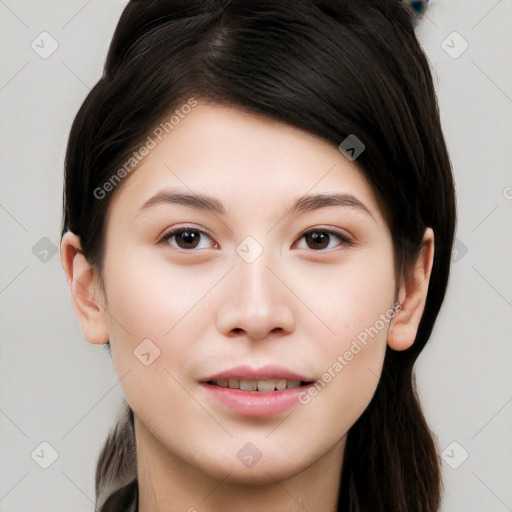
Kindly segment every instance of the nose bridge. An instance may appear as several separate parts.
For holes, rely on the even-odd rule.
[[[272,303],[277,303],[279,290],[276,290],[276,283],[275,277],[269,269],[270,264],[268,254],[263,254],[254,261],[250,262],[242,260],[238,262],[235,268],[238,284],[237,288],[238,296],[238,303],[252,309],[259,308],[268,309]]]
[[[265,309],[269,307],[272,303],[277,301],[277,295],[280,291],[276,289],[278,283],[268,267],[275,266],[275,258],[272,257],[273,252],[271,248],[264,248],[259,241],[252,236],[247,236],[236,248],[237,256],[235,262],[235,267],[234,271],[237,282],[236,291],[238,303],[252,309],[259,307]]]
[[[257,339],[264,338],[274,331],[281,330],[289,332],[294,329],[295,320],[286,288],[269,268],[275,267],[269,251],[259,251],[258,255],[256,249],[248,240],[248,247],[242,243],[237,249],[237,254],[242,249],[241,254],[236,256],[235,265],[231,273],[229,287],[222,305],[218,314],[218,328],[225,334],[242,331],[249,337]]]

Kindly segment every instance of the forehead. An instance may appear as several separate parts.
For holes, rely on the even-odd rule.
[[[200,103],[175,126],[159,140],[155,139],[155,146],[130,175],[125,178],[122,188],[108,209],[138,210],[149,199],[165,187],[180,189],[185,193],[198,192],[217,197],[229,207],[240,208],[256,203],[263,207],[280,204],[287,205],[303,195],[336,191],[354,194],[369,207],[371,211],[380,216],[377,199],[371,186],[354,162],[350,161],[338,150],[337,146],[309,133],[278,121],[230,107]]]

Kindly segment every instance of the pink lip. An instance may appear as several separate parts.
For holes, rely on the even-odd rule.
[[[248,416],[266,417],[279,414],[290,408],[298,402],[300,394],[307,391],[309,387],[313,385],[312,383],[298,388],[287,389],[267,393],[256,391],[244,391],[237,389],[226,388],[206,383],[200,383],[207,395],[212,397],[231,409],[240,414]]]
[[[277,365],[269,365],[256,369],[247,366],[238,366],[221,372],[202,380],[201,385],[206,394],[237,413],[248,416],[266,417],[280,414],[295,405],[299,400],[299,395],[307,390],[312,384],[312,380],[298,373]],[[208,383],[222,379],[228,380],[233,378],[240,380],[249,380],[282,379],[304,382],[308,383],[297,388],[280,390],[267,393],[256,391],[244,391],[237,389],[225,388]]]
[[[277,365],[268,365],[258,369],[255,369],[248,366],[238,366],[221,372],[201,380],[204,382],[213,381],[223,379],[229,380],[231,377],[239,380],[254,380],[277,379],[295,380],[309,382],[313,380],[288,369]]]

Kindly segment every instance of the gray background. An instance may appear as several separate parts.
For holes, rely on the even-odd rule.
[[[59,256],[63,159],[70,125],[86,94],[100,77],[108,44],[126,1],[74,0],[62,1],[0,0],[0,93],[1,173],[0,210],[1,247],[0,282],[0,406],[0,511],[25,512],[93,511],[95,457],[121,408],[123,395],[107,352],[85,340],[72,311],[66,280]],[[416,32],[431,61],[438,91],[443,126],[457,181],[459,220],[452,276],[447,296],[432,338],[417,364],[418,385],[428,419],[443,452],[445,493],[442,512],[503,512],[512,510],[512,385],[512,269],[512,58],[512,0],[435,0]],[[48,56],[53,40],[59,45],[55,52]]]

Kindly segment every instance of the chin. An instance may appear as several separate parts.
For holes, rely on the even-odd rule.
[[[212,477],[234,485],[253,486],[261,486],[271,484],[291,478],[305,470],[316,461],[314,455],[310,460],[300,457],[296,450],[294,456],[286,455],[281,446],[263,447],[260,453],[252,443],[248,443],[240,448],[223,450],[222,453],[212,454],[196,463],[202,471],[208,474]]]
[[[270,464],[259,461],[256,465],[251,468],[247,468],[242,465],[229,468],[225,468],[225,473],[231,472],[224,482],[229,484],[253,487],[268,485],[291,478],[306,468],[297,466],[293,467],[289,465],[283,466],[283,464]],[[215,472],[211,475],[218,477],[219,473]]]

